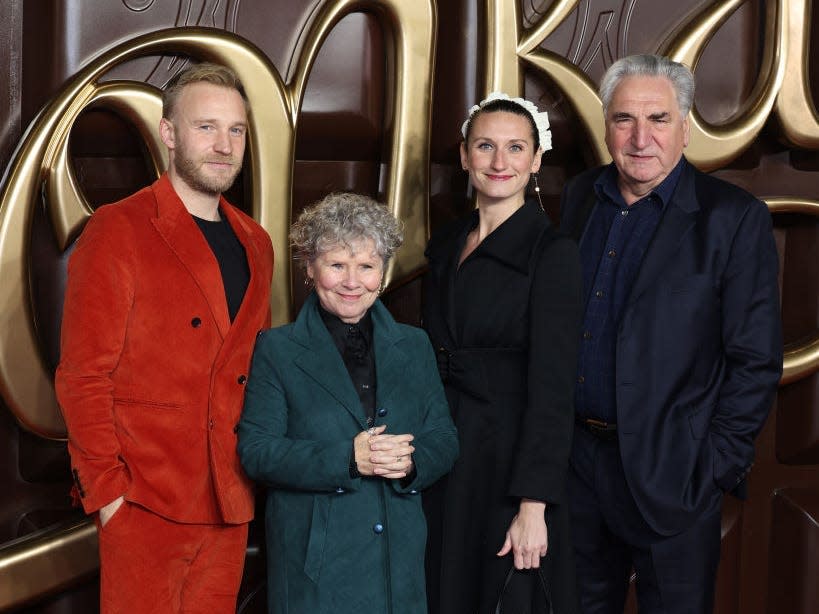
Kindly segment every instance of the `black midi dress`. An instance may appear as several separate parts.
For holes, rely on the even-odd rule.
[[[468,232],[478,224],[477,211],[433,236],[426,251],[430,269],[425,279],[423,319],[438,356],[438,365],[460,441],[460,457],[450,474],[432,487],[424,496],[429,528],[427,559],[428,591],[431,614],[493,614],[502,596],[503,612],[542,614],[544,610],[542,583],[546,585],[555,614],[570,614],[577,611],[565,485],[573,425],[573,395],[581,306],[581,276],[577,245],[557,230],[535,202],[528,201],[491,234],[458,266]],[[513,572],[513,556],[496,557],[523,497],[547,502],[548,552],[542,561],[542,581],[535,571]]]

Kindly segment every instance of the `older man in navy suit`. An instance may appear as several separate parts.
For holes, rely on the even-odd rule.
[[[743,496],[754,453],[754,441],[769,412],[781,373],[782,345],[777,282],[778,263],[770,215],[764,203],[739,188],[698,171],[682,156],[689,139],[689,113],[694,97],[694,78],[689,68],[660,56],[644,55],[622,58],[608,69],[601,84],[607,146],[614,163],[581,174],[566,185],[562,199],[562,226],[579,240],[585,287],[585,312],[575,394],[576,420],[569,483],[579,588],[583,614],[622,613],[631,570],[635,570],[640,613],[705,613],[713,610],[715,578],[720,554],[720,521],[723,493]]]

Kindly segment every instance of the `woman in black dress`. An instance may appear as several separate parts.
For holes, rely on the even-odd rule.
[[[526,199],[526,188],[539,169],[542,152],[552,147],[547,118],[529,101],[494,93],[472,109],[462,129],[461,160],[475,190],[477,208],[468,217],[433,235],[426,252],[430,267],[425,286],[424,322],[438,355],[438,364],[460,440],[460,457],[451,473],[433,487],[424,499],[430,531],[427,558],[430,614],[549,613],[547,598],[555,614],[576,612],[574,574],[568,530],[565,483],[573,423],[573,392],[581,302],[581,273],[576,245],[552,226],[537,199]]]

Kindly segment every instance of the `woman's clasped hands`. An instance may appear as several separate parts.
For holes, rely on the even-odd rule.
[[[389,479],[401,479],[409,475],[413,467],[412,453],[416,450],[411,444],[414,439],[413,434],[391,434],[385,433],[387,425],[381,425],[361,432],[354,439],[354,451],[355,459],[359,473],[364,476],[377,476]]]

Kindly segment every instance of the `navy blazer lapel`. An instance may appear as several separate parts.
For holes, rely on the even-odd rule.
[[[317,308],[317,297],[313,291],[307,298],[293,326],[291,339],[305,350],[294,359],[296,365],[338,401],[353,417],[359,424],[362,430],[366,428],[366,422],[360,399],[354,387],[341,357],[326,327],[322,321]]]
[[[657,277],[666,267],[667,261],[675,256],[681,243],[694,226],[699,208],[694,182],[696,170],[686,161],[678,184],[668,204],[645,254],[630,294],[627,304],[634,302],[652,285]]]
[[[597,203],[597,196],[593,186],[593,182],[586,192],[586,196],[579,207],[574,216],[562,229],[570,235],[581,246],[585,236],[585,229],[593,211]]]
[[[151,186],[157,205],[157,217],[152,220],[155,227],[164,240],[190,273],[205,297],[222,338],[226,336],[230,327],[230,321],[220,268],[206,240],[172,186],[166,173]]]
[[[564,191],[561,202],[561,210],[560,229],[574,239],[578,244],[582,245],[586,227],[594,209],[597,203],[597,194],[594,186],[599,177],[606,172],[609,166],[603,166],[585,171],[572,180]]]

